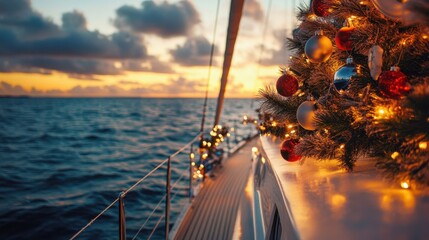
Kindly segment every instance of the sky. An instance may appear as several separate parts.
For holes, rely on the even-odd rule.
[[[160,1],[156,0],[71,0],[67,1],[47,0],[0,0],[0,95],[56,96],[61,97],[203,97],[209,74],[209,62],[211,47],[214,42],[215,47],[213,65],[209,85],[209,97],[217,97],[228,21],[230,0],[220,0],[220,8],[216,34],[213,42],[213,34],[215,27],[217,0]],[[268,5],[271,0],[246,0],[225,97],[234,98],[255,97],[259,89],[268,84],[273,84],[279,76],[279,66],[287,65],[288,53],[285,47],[286,38],[294,27],[295,17],[293,12],[295,1],[281,0],[273,0],[269,12]],[[267,15],[269,22],[265,24]]]

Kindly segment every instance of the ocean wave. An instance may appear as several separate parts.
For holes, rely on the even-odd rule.
[[[36,99],[0,99],[0,119],[3,124],[0,127],[0,206],[0,239],[48,239],[69,238],[115,199],[124,190],[132,185],[196,135],[200,127],[202,102],[194,99]],[[127,228],[129,236],[137,231],[148,215],[165,194],[166,166],[164,165],[125,197],[127,220]],[[181,201],[187,201],[187,170],[189,165],[188,150],[172,160],[172,184],[184,173],[182,181],[172,190],[176,196],[172,203],[172,222],[180,209]],[[100,219],[84,232],[81,239],[109,239],[117,235],[117,205],[113,205]],[[226,100],[225,119],[242,116],[233,109],[249,108],[249,100]],[[147,229],[152,227],[163,213],[158,211],[143,232],[143,237],[148,235]],[[206,130],[211,127],[212,111],[207,117]],[[162,228],[155,233],[157,237],[162,237]],[[214,101],[210,100],[209,107],[213,109]]]
[[[94,130],[95,133],[106,134],[112,134],[116,132],[116,130],[112,128],[106,127],[102,128],[98,128]]]
[[[89,173],[85,174],[79,173],[75,170],[68,171],[62,171],[56,172],[48,177],[44,181],[44,185],[48,187],[52,187],[60,185],[61,186],[66,186],[70,185],[81,184],[84,182],[91,182],[103,180],[113,180],[121,177],[121,175],[116,173]]]

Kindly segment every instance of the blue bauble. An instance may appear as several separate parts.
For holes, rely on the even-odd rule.
[[[334,78],[334,85],[337,90],[346,90],[348,87],[352,78],[361,75],[361,66],[354,63],[352,57],[348,57],[347,60],[346,64],[344,65],[335,73]]]

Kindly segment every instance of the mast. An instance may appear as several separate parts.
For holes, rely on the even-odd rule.
[[[241,19],[244,2],[244,0],[231,0],[230,12],[226,43],[225,51],[224,56],[223,69],[221,79],[221,84],[218,97],[217,106],[214,124],[215,126],[219,124],[220,117],[222,112],[226,87],[230,68],[234,50],[236,40],[239,28],[240,21]]]

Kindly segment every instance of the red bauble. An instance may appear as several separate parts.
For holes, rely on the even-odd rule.
[[[339,29],[337,33],[336,32],[335,40],[337,48],[341,50],[352,50],[353,41],[350,38],[355,28],[356,27],[341,27],[343,28]]]
[[[293,75],[287,74],[283,74],[277,81],[276,86],[277,92],[281,95],[285,97],[289,97],[293,95],[298,89],[298,81]]]
[[[379,78],[379,89],[382,94],[390,98],[397,99],[401,97],[406,95],[411,89],[411,87],[409,83],[406,75],[400,71],[399,67],[391,67],[390,71],[386,71],[381,74]]]
[[[312,9],[314,14],[320,17],[325,17],[329,15],[330,13],[330,4],[332,0],[313,0],[312,3]]]
[[[291,139],[289,140],[285,140],[282,144],[281,149],[280,151],[282,156],[286,161],[293,162],[297,161],[301,159],[301,156],[295,154],[294,151],[296,145],[299,144],[299,140],[295,139]]]

